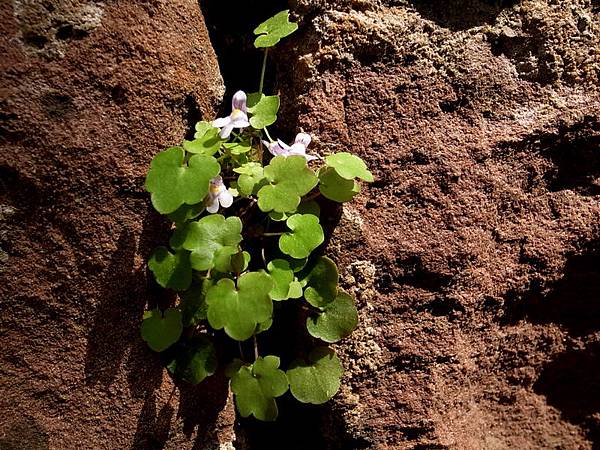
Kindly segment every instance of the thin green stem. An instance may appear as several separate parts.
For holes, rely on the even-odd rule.
[[[257,341],[256,334],[253,335],[254,353],[255,361],[257,360],[259,356],[258,347]]]
[[[274,140],[270,135],[268,131],[267,127],[264,127],[264,130],[266,135],[270,142],[274,142]]]
[[[269,237],[274,236],[280,236],[284,234],[284,232],[271,232],[267,233],[264,233],[261,235]]]
[[[262,66],[260,79],[259,90],[259,95],[261,95],[263,91],[264,84],[264,80],[266,69],[266,65],[268,52],[268,48],[265,48]]]

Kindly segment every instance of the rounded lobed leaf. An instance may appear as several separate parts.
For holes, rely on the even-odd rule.
[[[185,290],[189,287],[192,280],[192,270],[190,265],[189,252],[184,250],[180,250],[173,254],[166,248],[161,246],[155,249],[149,260],[148,265],[159,285],[165,288],[169,288],[177,291],[181,291]]]
[[[319,174],[319,189],[322,195],[331,200],[342,203],[352,200],[360,191],[360,186],[356,181],[344,179],[331,167],[320,169]]]
[[[169,308],[162,313],[158,308],[151,311],[145,312],[143,321],[141,327],[141,336],[147,343],[151,349],[157,352],[162,352],[179,340],[183,329],[181,312],[173,308]]]
[[[222,141],[219,135],[219,129],[212,127],[211,123],[204,122],[204,124],[208,124],[208,128],[204,125],[200,126],[200,121],[196,126],[197,131],[195,134],[195,139],[191,141],[184,140],[183,144],[183,148],[190,153],[199,154],[210,156],[214,155],[220,148]]]
[[[251,115],[249,121],[253,128],[258,129],[262,129],[276,122],[277,118],[277,114],[280,104],[280,99],[278,95],[268,96],[261,94],[255,93],[248,96],[248,111]]]
[[[283,38],[291,34],[297,30],[298,26],[296,23],[289,21],[289,10],[284,10],[265,21],[255,28],[254,33],[255,35],[259,35],[255,40],[254,44],[256,48],[267,48],[275,45]]]
[[[286,224],[291,231],[283,234],[279,240],[279,247],[282,252],[297,259],[305,258],[309,256],[311,252],[324,242],[324,234],[318,218],[311,214],[296,214],[287,219]]]
[[[324,306],[320,312],[316,315],[308,318],[306,323],[308,331],[313,337],[318,338],[328,343],[334,343],[348,336],[356,327],[358,323],[358,314],[352,298],[346,292],[339,292],[336,298],[330,303]]]
[[[233,364],[228,368],[228,372],[231,377],[231,388],[235,396],[236,404],[241,416],[246,417],[253,415],[258,419],[264,421],[273,421],[277,418],[278,412],[275,398],[284,394],[288,389],[288,382],[285,372],[279,369],[280,359],[274,356],[258,357],[252,365]]]
[[[182,342],[173,349],[174,356],[167,365],[168,370],[176,376],[194,385],[199,383],[209,376],[213,375],[216,371],[218,363],[215,348],[212,342],[206,336],[198,336]]]
[[[190,260],[193,269],[200,271],[215,269],[220,272],[226,272],[230,270],[231,257],[238,252],[238,246],[242,239],[241,233],[242,225],[240,218],[234,216],[227,218],[219,214],[214,214],[202,218],[197,221],[188,223],[184,228],[177,229],[171,239],[170,243],[173,248],[181,248],[191,251]]]
[[[179,147],[173,147],[156,155],[152,161],[151,166],[146,178],[145,187],[151,194],[151,201],[156,210],[162,214],[168,214],[174,212],[183,204],[193,205],[201,202],[208,193],[210,180],[219,174],[220,167],[216,159],[211,156],[201,155],[195,155],[191,157],[187,164],[184,164],[185,150]]]
[[[258,194],[258,204],[260,209],[264,212],[275,211],[279,213],[293,213],[300,203],[300,197],[304,196],[314,188],[319,181],[313,171],[307,166],[306,159],[301,156],[277,156],[271,160],[270,164],[264,168],[264,174],[269,184],[259,189]]]
[[[348,180],[352,180],[356,177],[368,182],[373,182],[374,180],[373,176],[362,159],[355,155],[345,152],[341,152],[326,157],[326,162],[328,166],[334,168],[337,173],[343,178]]]
[[[228,150],[231,154],[236,155],[240,155],[249,152],[252,148],[251,143],[245,140],[240,142],[232,142],[223,144],[223,147]]]
[[[288,261],[281,259],[275,259],[268,263],[267,269],[274,282],[274,286],[270,293],[271,298],[276,301],[285,300],[292,298],[299,298],[302,294],[302,290],[301,286],[298,294],[298,282],[294,280],[294,273]]]
[[[251,337],[255,330],[257,325],[271,318],[273,310],[273,305],[269,293],[273,287],[273,282],[270,276],[263,271],[245,273],[238,278],[237,287],[231,279],[222,279],[214,286],[209,289],[206,296],[208,307],[207,317],[210,325],[215,329],[224,329],[227,335],[236,340],[243,341]]]
[[[306,283],[306,288],[304,294],[306,300],[312,305],[316,307],[322,307],[333,301],[337,297],[338,289],[339,276],[336,264],[330,259],[320,255],[308,274],[304,279]]]
[[[339,389],[343,369],[339,360],[332,349],[324,347],[320,347],[315,349],[310,353],[308,362],[301,359],[297,359],[291,363],[290,367],[286,373],[288,378],[292,395],[301,402],[305,403],[318,404],[324,403],[333,397]]]
[[[241,194],[247,196],[254,194],[257,189],[261,186],[261,183],[264,179],[264,174],[263,167],[258,162],[250,162],[232,170],[240,175],[238,178],[238,189]]]
[[[185,204],[181,206],[175,211],[167,215],[168,218],[177,224],[182,224],[197,217],[204,211],[205,207],[203,202],[193,205],[189,205]]]

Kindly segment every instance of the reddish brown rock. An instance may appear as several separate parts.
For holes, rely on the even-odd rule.
[[[203,390],[174,390],[172,382],[139,337],[139,326],[146,301],[155,301],[159,291],[147,282],[145,261],[152,247],[168,238],[168,225],[151,210],[142,184],[151,157],[166,146],[180,142],[197,119],[213,117],[213,108],[220,103],[224,88],[198,3],[190,0],[141,2],[49,1],[12,1],[0,5],[2,29],[2,148],[0,152],[1,328],[0,448],[57,449],[108,448],[208,447],[231,441],[231,408],[224,408],[227,400],[226,383],[216,380]]]

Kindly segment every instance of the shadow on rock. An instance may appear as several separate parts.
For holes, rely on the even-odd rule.
[[[155,394],[151,393],[147,397],[139,417],[132,450],[137,450],[160,449],[164,448],[169,436],[171,420],[174,414],[174,409],[169,402],[162,407],[159,412],[156,408],[156,403]]]
[[[565,419],[575,424],[587,428],[589,438],[596,445],[600,445],[600,422],[598,418],[600,411],[600,373],[598,369],[600,365],[600,343],[594,343],[582,350],[572,350],[560,354],[552,361],[544,367],[538,379],[533,386],[535,392],[546,397],[547,403],[559,409]]]

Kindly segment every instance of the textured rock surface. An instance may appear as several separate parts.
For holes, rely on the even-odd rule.
[[[294,93],[284,108],[290,126],[317,134],[319,151],[349,150],[363,157],[378,177],[357,202],[347,206],[330,248],[345,271],[345,286],[358,294],[362,320],[360,328],[350,339],[337,346],[350,370],[346,386],[317,433],[325,436],[324,448],[415,449],[591,448],[600,445],[600,381],[597,368],[600,364],[600,176],[599,11],[597,2],[524,0],[520,2],[455,0],[447,2],[357,1],[300,2],[297,9],[303,21],[300,34],[278,58],[282,66],[296,69],[281,75],[280,90]]]
[[[145,262],[152,246],[167,239],[167,225],[152,212],[142,185],[149,161],[156,152],[181,140],[198,118],[213,116],[213,108],[220,103],[224,88],[198,3],[190,0],[140,2],[30,1],[4,1],[0,6],[2,34],[2,148],[0,152],[1,327],[0,449],[163,448],[215,448],[230,441],[231,409],[226,406],[227,388],[221,379],[202,389],[176,391],[157,360],[139,337],[139,323],[146,300],[155,301],[159,294],[147,285]]]

